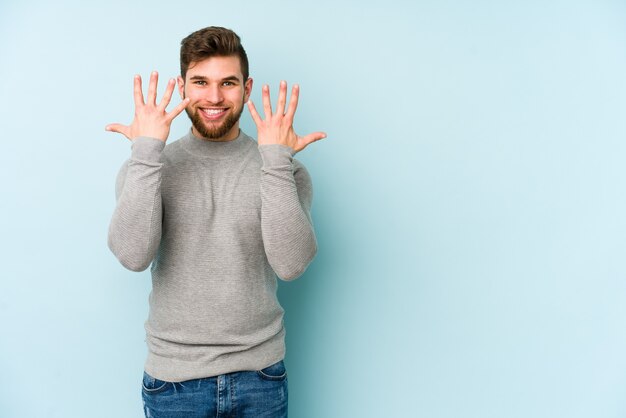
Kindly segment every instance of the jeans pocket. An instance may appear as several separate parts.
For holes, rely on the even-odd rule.
[[[258,370],[257,373],[261,378],[265,380],[276,381],[280,381],[286,379],[287,375],[286,369],[283,361],[282,360],[261,370]]]
[[[156,394],[162,392],[167,389],[170,382],[160,380],[153,377],[144,371],[142,383],[142,388],[145,393],[150,394]]]

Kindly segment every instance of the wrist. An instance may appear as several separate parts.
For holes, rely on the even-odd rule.
[[[277,166],[292,165],[295,152],[291,147],[281,144],[259,144],[259,149],[263,162],[263,166],[267,167],[270,166]]]
[[[161,154],[165,146],[165,141],[160,139],[146,136],[139,136],[132,141],[131,150],[131,159],[153,162],[159,162]]]

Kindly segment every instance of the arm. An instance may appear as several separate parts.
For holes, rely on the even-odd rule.
[[[144,137],[133,140],[131,158],[121,167],[116,184],[116,192],[117,204],[109,227],[108,240],[108,246],[123,266],[132,271],[142,271],[146,269],[154,258],[161,238],[162,209],[161,192],[161,170],[163,165],[160,161],[160,156],[165,143],[157,139]]]
[[[263,145],[259,147],[263,160],[261,186],[261,198],[262,202],[261,217],[262,235],[268,261],[278,276],[284,280],[293,280],[302,274],[315,256],[317,249],[317,244],[310,214],[312,195],[312,185],[310,176],[304,166],[292,157],[292,149],[282,145]]]
[[[132,141],[132,149],[131,158],[121,168],[117,178],[116,189],[117,204],[109,227],[108,242],[109,247],[125,268],[135,271],[144,271],[154,259],[161,237],[162,210],[161,187],[161,173],[162,167],[161,156],[169,133],[171,122],[189,104],[189,99],[184,100],[170,112],[165,111],[171,99],[175,84],[174,79],[170,80],[160,104],[156,105],[156,97],[158,74],[153,72],[150,79],[147,102],[144,102],[140,76],[135,76],[134,83],[135,117],[130,125],[112,124],[107,126],[105,130],[120,133]]]
[[[263,161],[261,185],[261,197],[262,201],[261,220],[263,240],[268,261],[278,276],[285,280],[292,280],[302,274],[315,255],[317,249],[317,245],[310,214],[312,191],[311,179],[306,170],[293,156],[311,143],[326,137],[324,132],[316,132],[302,137],[297,135],[293,128],[293,121],[298,102],[299,88],[296,84],[293,88],[288,108],[285,113],[287,82],[281,81],[276,111],[273,115],[269,95],[269,86],[263,86],[262,95],[265,120],[261,119],[252,102],[248,102],[250,113],[257,127],[259,148]]]

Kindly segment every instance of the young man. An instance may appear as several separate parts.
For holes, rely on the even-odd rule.
[[[272,110],[268,85],[262,86],[264,120],[249,99],[253,83],[248,73],[248,59],[237,34],[225,28],[209,27],[190,34],[181,44],[181,73],[177,87],[183,101],[170,112],[166,111],[177,81],[171,79],[159,104],[156,99],[158,73],[152,72],[145,103],[139,75],[134,78],[135,117],[130,125],[110,124],[105,129],[123,134],[132,141],[131,157],[120,169],[116,185],[117,204],[109,228],[108,246],[123,265],[136,272],[151,266],[153,288],[149,298],[150,310],[145,326],[148,349],[142,392],[146,417],[287,417],[287,379],[283,359],[285,355],[283,313],[276,296],[276,276],[289,281],[302,274],[318,250],[310,215],[312,184],[307,170],[293,155],[326,135],[322,131],[299,137],[292,127],[298,100],[299,86],[294,86],[287,104],[287,84],[281,81],[276,110]],[[185,109],[193,124],[189,133],[166,147],[171,121]],[[239,119],[246,101],[257,128],[258,142],[239,130]]]

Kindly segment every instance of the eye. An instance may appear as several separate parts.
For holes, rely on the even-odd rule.
[[[226,86],[234,86],[235,84],[234,82],[230,81],[227,81],[223,82],[223,85]]]
[[[202,86],[206,85],[206,81],[198,80],[194,82],[194,84]]]

